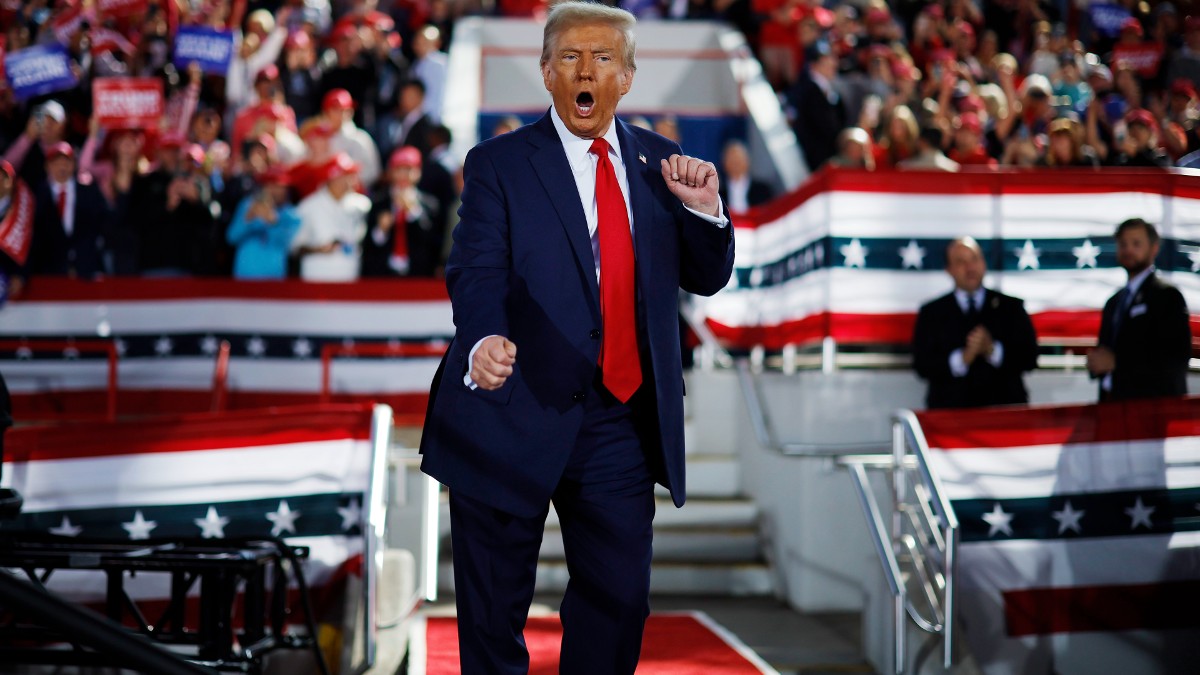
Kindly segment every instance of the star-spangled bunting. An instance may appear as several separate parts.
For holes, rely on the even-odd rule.
[[[1067,500],[1062,510],[1053,512],[1052,516],[1058,523],[1058,534],[1061,535],[1070,530],[1076,533],[1081,533],[1080,521],[1086,512],[1082,510],[1077,511],[1073,509],[1070,501]]]
[[[292,350],[293,355],[297,358],[308,358],[313,352],[312,344],[308,339],[301,337],[293,341]]]
[[[902,260],[901,265],[903,269],[917,269],[919,270],[924,268],[924,259],[926,255],[926,249],[918,245],[915,240],[910,240],[908,244],[899,250],[899,254]]]
[[[200,342],[200,350],[202,354],[209,356],[215,355],[219,349],[219,341],[217,337],[211,334],[210,334],[203,337]]]
[[[131,522],[122,523],[122,528],[128,532],[130,540],[142,540],[149,539],[151,531],[157,527],[157,522],[145,520],[142,510],[137,510]]]
[[[868,248],[863,246],[859,238],[855,238],[847,245],[843,245],[839,249],[845,260],[845,266],[849,267],[866,268],[866,257],[869,252]]]
[[[201,538],[224,538],[224,528],[231,520],[226,517],[220,516],[214,506],[209,506],[205,517],[194,519],[194,523],[201,529]]]
[[[155,342],[154,349],[155,353],[159,356],[167,356],[171,355],[174,348],[173,340],[167,336],[162,336]]]
[[[1155,507],[1148,507],[1144,504],[1140,495],[1136,500],[1133,506],[1124,510],[1131,520],[1130,527],[1131,530],[1136,530],[1139,526],[1143,526],[1149,529],[1153,527],[1151,520],[1151,516],[1155,510]]]
[[[276,537],[281,536],[284,531],[296,534],[296,527],[295,523],[297,519],[301,515],[299,511],[293,511],[286,500],[281,500],[276,511],[265,514],[266,518],[272,523],[271,535]]]
[[[1041,249],[1035,247],[1032,240],[1027,239],[1022,247],[1013,251],[1018,258],[1017,266],[1019,270],[1031,269],[1035,270],[1039,269],[1040,265],[1039,257],[1041,254]]]
[[[356,527],[361,526],[362,512],[359,501],[356,499],[350,502],[346,507],[337,507],[337,512],[342,518],[341,528],[345,531],[349,531]]]
[[[1077,267],[1082,269],[1086,267],[1097,268],[1097,257],[1102,251],[1099,247],[1093,244],[1090,239],[1085,239],[1084,244],[1072,248],[1072,254],[1077,258]]]
[[[999,533],[1005,534],[1009,536],[1013,534],[1011,523],[1013,519],[1013,514],[1004,512],[1000,504],[996,502],[992,512],[984,514],[982,518],[989,526],[989,531],[988,536],[993,537]]]
[[[262,358],[266,353],[267,349],[266,344],[263,338],[259,336],[253,336],[246,342],[246,351],[249,356],[256,358]]]
[[[47,530],[51,534],[60,536],[75,537],[82,533],[83,528],[72,524],[70,518],[64,515],[60,524],[56,527]]]

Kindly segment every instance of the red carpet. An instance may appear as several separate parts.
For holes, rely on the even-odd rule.
[[[776,673],[733,637],[701,613],[655,613],[647,621],[639,667],[637,675],[756,675]],[[429,617],[425,624],[426,675],[460,675],[460,669],[457,651],[457,626],[453,617]],[[557,616],[530,617],[524,633],[531,658],[530,675],[557,675],[561,627]],[[414,649],[413,660],[417,660],[419,649]],[[409,672],[421,672],[419,666]]]

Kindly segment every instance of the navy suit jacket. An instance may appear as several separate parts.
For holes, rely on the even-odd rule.
[[[582,398],[590,393],[599,357],[601,324],[595,264],[585,215],[569,163],[552,121],[553,109],[535,123],[481,143],[468,154],[464,167],[465,182],[460,217],[446,271],[456,330],[433,385],[422,441],[423,470],[452,489],[514,515],[531,517],[545,509],[571,454],[583,417]],[[733,266],[733,227],[721,228],[686,211],[661,178],[660,160],[680,151],[678,144],[615,119],[628,180],[634,231],[638,324],[644,382],[637,398],[650,401],[652,425],[638,428],[656,479],[670,489],[676,506],[685,500],[683,436],[683,383],[677,313],[678,289],[709,296],[726,286]],[[518,348],[513,375],[497,391],[469,390],[463,381],[471,348],[489,334],[507,336]]]
[[[29,273],[58,276],[72,274],[82,279],[91,279],[103,272],[103,259],[105,234],[109,226],[110,209],[107,201],[96,185],[77,181],[74,208],[74,227],[70,236],[66,232],[48,179],[37,188],[34,233],[28,265]]]
[[[1114,294],[1107,302],[1103,312],[1098,343],[1112,349],[1116,358],[1116,368],[1112,373],[1112,392],[1100,391],[1101,401],[1186,395],[1188,362],[1191,354],[1190,316],[1184,299],[1179,290],[1152,273],[1143,282],[1127,306],[1118,331],[1113,329],[1120,293]]]

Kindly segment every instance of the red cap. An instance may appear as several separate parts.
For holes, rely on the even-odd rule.
[[[322,111],[327,111],[335,109],[340,110],[353,110],[355,107],[353,99],[350,93],[344,89],[339,88],[331,90],[324,96],[322,106]]]
[[[876,7],[867,11],[865,18],[865,22],[869,25],[874,24],[883,24],[891,22],[891,14],[885,9]]]
[[[335,26],[330,35],[330,41],[335,42],[352,37],[357,36],[358,30],[356,26],[352,23],[341,22]]]
[[[985,105],[983,99],[977,94],[971,93],[964,97],[959,104],[960,111],[966,113],[976,113],[985,109]]]
[[[359,166],[345,153],[338,153],[335,157],[327,162],[323,168],[323,181],[328,182],[340,177],[359,173]]]
[[[287,186],[292,184],[292,178],[290,172],[280,165],[275,165],[270,167],[258,177],[258,181],[262,184]]]
[[[196,165],[201,165],[205,162],[206,156],[204,149],[198,144],[191,143],[184,146],[183,153],[183,158],[191,160]]]
[[[394,31],[395,23],[393,18],[386,13],[375,10],[367,13],[364,18],[366,23],[375,29],[384,32]]]
[[[280,75],[278,68],[274,63],[269,63],[258,72],[255,77],[255,84],[256,84],[266,81],[271,81],[279,79]]]
[[[417,148],[410,146],[404,146],[394,151],[389,160],[389,168],[406,167],[419,167],[422,163],[422,157],[420,152]]]
[[[274,156],[276,151],[277,145],[275,138],[272,135],[263,133],[247,141],[259,144],[267,151],[268,155]]]
[[[955,26],[962,34],[974,37],[976,33],[972,24],[966,21],[959,20]]]
[[[16,174],[14,169],[11,163],[6,160],[0,160],[0,172],[5,174],[11,179],[15,178]]]
[[[1128,17],[1120,24],[1120,31],[1124,32],[1128,30],[1136,33],[1140,37],[1145,33],[1142,25],[1138,19],[1134,17]]]
[[[76,157],[71,145],[63,140],[50,145],[45,154],[46,161],[62,156],[72,159]]]
[[[159,140],[158,145],[158,149],[177,149],[182,147],[186,143],[186,139],[181,133],[174,132],[164,134]]]
[[[970,112],[966,112],[959,116],[959,122],[958,127],[972,132],[978,134],[982,132],[982,124],[977,114]]]
[[[931,3],[925,7],[924,10],[931,18],[938,19],[944,18],[944,8],[939,4],[935,3]]]
[[[1198,95],[1197,89],[1193,82],[1186,78],[1178,78],[1171,83],[1169,92],[1173,95],[1184,96],[1190,99],[1196,99]]]
[[[289,107],[284,104],[273,102],[263,101],[253,107],[249,113],[254,120],[263,119],[271,119],[278,122],[288,119],[287,111]]]
[[[312,44],[312,40],[307,31],[300,30],[290,32],[284,46],[289,49],[296,48],[303,48]]]
[[[1153,130],[1157,130],[1157,124],[1152,114],[1148,110],[1140,108],[1136,108],[1129,111],[1124,118],[1127,125],[1137,124],[1141,124]]]

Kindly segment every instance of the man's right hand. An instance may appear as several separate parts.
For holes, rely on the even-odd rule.
[[[1098,346],[1090,351],[1087,356],[1087,367],[1090,373],[1095,377],[1101,377],[1110,373],[1115,369],[1115,353],[1110,349],[1103,346]]]
[[[516,360],[517,348],[515,344],[502,336],[495,335],[484,339],[475,353],[471,366],[470,376],[477,386],[488,391],[499,389],[513,372],[513,366]]]

